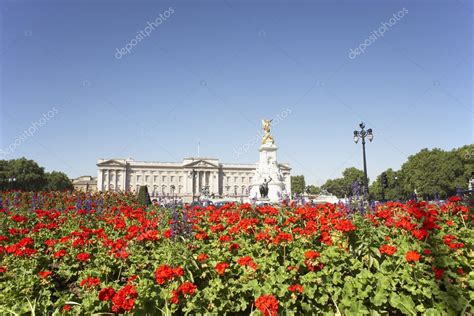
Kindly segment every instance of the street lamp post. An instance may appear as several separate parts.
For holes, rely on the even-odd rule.
[[[358,143],[359,139],[362,139],[363,154],[364,176],[364,182],[365,191],[367,195],[369,194],[368,185],[367,167],[366,158],[365,144],[366,144],[365,138],[366,138],[371,142],[372,142],[374,135],[373,137],[373,132],[371,128],[365,130],[365,125],[362,121],[358,126],[362,129],[359,131],[354,131],[353,137],[354,143]]]

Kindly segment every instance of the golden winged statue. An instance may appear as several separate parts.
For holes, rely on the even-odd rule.
[[[263,131],[264,129],[264,134],[262,138],[262,144],[264,144],[268,142],[273,144],[274,142],[273,138],[270,134],[270,127],[272,120],[268,120],[264,119],[262,121]]]

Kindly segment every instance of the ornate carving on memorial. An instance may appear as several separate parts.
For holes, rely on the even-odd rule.
[[[268,120],[264,119],[263,118],[262,123],[264,134],[262,138],[262,144],[269,143],[273,144],[274,142],[273,138],[270,134],[270,127],[272,120]]]

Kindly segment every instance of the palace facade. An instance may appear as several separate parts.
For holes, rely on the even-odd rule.
[[[97,164],[98,168],[97,187],[98,191],[137,191],[141,185],[146,185],[151,197],[168,196],[177,196],[187,202],[207,191],[209,195],[214,195],[230,197],[248,197],[257,165],[258,164],[243,164],[219,163],[218,159],[212,158],[191,157],[184,158],[182,162],[156,162],[136,161],[132,159],[100,159]],[[290,173],[291,169],[288,163],[278,164],[289,194],[291,191]]]

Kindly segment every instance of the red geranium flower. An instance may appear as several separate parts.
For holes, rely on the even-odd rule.
[[[193,295],[196,293],[197,287],[197,286],[190,282],[185,282],[179,286],[178,291],[179,292],[180,292],[187,295]]]
[[[171,238],[171,229],[167,229],[169,230],[166,230],[163,234],[164,237],[168,239]]]
[[[344,232],[348,232],[356,230],[356,226],[350,220],[346,219],[348,220],[339,220],[334,227],[337,230]]]
[[[432,267],[433,273],[434,271],[435,277],[438,281],[439,280],[441,279],[444,273],[444,270],[440,268]]]
[[[261,295],[260,297],[256,299],[255,305],[264,315],[265,316],[276,316],[278,312],[278,307],[279,303],[277,299],[272,295]]]
[[[305,254],[304,253],[306,259],[312,259],[320,257],[320,253],[312,250],[308,250],[310,251],[306,251]]]
[[[207,254],[203,253],[202,253],[197,256],[197,260],[200,262],[202,262],[206,261],[209,257]]]
[[[85,262],[89,260],[90,259],[90,255],[87,253],[79,253],[76,257],[77,260],[80,261]]]
[[[155,278],[157,283],[161,285],[174,278],[175,277],[179,277],[183,275],[184,275],[184,271],[181,267],[175,268],[173,268],[167,265],[163,265],[159,267],[158,267],[155,272]]]
[[[7,270],[7,268],[3,266],[0,266],[0,273],[5,273]]]
[[[128,284],[122,288],[113,296],[112,301],[112,311],[115,313],[123,313],[127,311],[131,311],[134,306],[134,300],[138,295],[134,286]]]
[[[230,266],[228,263],[222,262],[220,262],[216,264],[215,268],[216,272],[220,275],[222,275],[224,274],[226,269]]]
[[[65,305],[64,307],[63,305],[62,312],[67,312],[71,310],[72,309],[71,305]]]
[[[250,256],[245,256],[238,259],[237,262],[240,266],[247,266],[253,268],[255,270],[257,269],[257,265],[256,264]]]
[[[172,290],[172,296],[170,300],[172,304],[176,304],[175,305],[179,303],[179,292],[175,290]]]
[[[407,262],[415,262],[420,260],[421,256],[420,254],[415,251],[408,251],[405,256]]]
[[[66,255],[67,253],[68,252],[64,249],[62,249],[58,251],[53,254],[53,257],[56,258],[60,258]]]
[[[106,288],[102,288],[99,293],[98,297],[100,301],[107,301],[112,299],[115,293],[115,291],[112,287],[108,287]]]
[[[80,286],[93,287],[98,286],[100,284],[100,280],[99,278],[87,277],[80,282]]]
[[[412,234],[416,239],[421,240],[425,239],[428,235],[428,232],[424,229],[420,229],[418,230],[414,230],[413,229]]]
[[[304,288],[302,288],[304,287],[298,284],[293,284],[295,285],[290,285],[288,288],[289,291],[292,292],[296,292],[303,293]]]
[[[391,256],[397,251],[397,248],[393,246],[387,245],[384,245],[380,246],[379,250],[381,254],[385,254]]]
[[[52,272],[47,270],[43,271],[41,271],[38,273],[39,275],[42,279],[46,279],[48,276],[52,275]]]
[[[450,203],[451,202],[458,202],[462,199],[458,196],[455,196],[451,197],[448,199]]]

